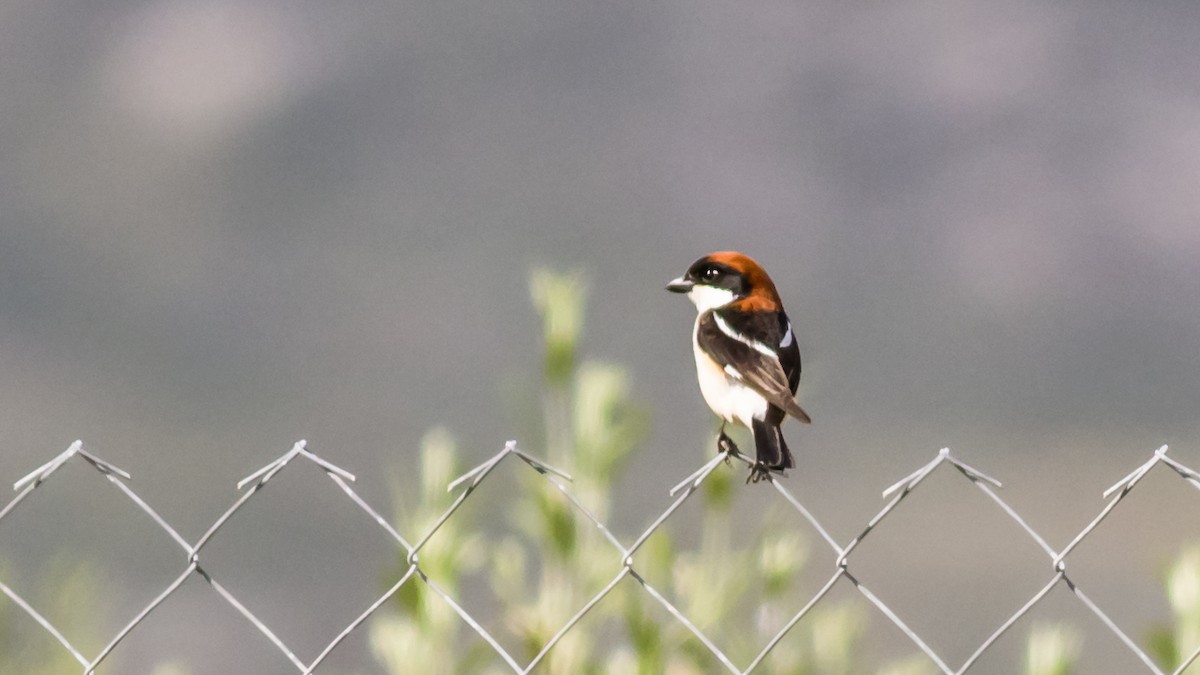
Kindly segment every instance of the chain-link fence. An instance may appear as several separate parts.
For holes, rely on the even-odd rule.
[[[850,542],[841,545],[799,499],[780,482],[767,477],[771,487],[814,528],[836,556],[834,567],[820,589],[766,642],[750,662],[738,665],[694,623],[639,573],[638,554],[644,543],[694,494],[723,460],[748,461],[738,455],[718,454],[671,490],[672,503],[631,543],[624,543],[572,493],[569,476],[509,443],[502,451],[450,483],[449,489],[458,496],[428,530],[415,538],[402,535],[352,488],[354,475],[311,452],[304,441],[297,442],[288,452],[237,483],[242,495],[196,540],[190,543],[128,485],[129,474],[89,452],[78,440],[59,455],[15,483],[16,496],[0,512],[0,522],[8,516],[63,465],[78,457],[105,477],[187,554],[177,576],[119,630],[96,655],[85,655],[29,601],[0,579],[0,591],[32,618],[78,662],[84,675],[92,672],[165,601],[195,574],[264,636],[302,673],[313,673],[344,640],[408,584],[422,584],[445,601],[515,673],[533,673],[558,643],[624,580],[630,578],[694,636],[731,673],[762,672],[761,665],[777,644],[841,582],[850,584],[944,673],[965,673],[1009,630],[1058,586],[1064,587],[1089,611],[1152,673],[1165,675],[1163,669],[1070,577],[1066,557],[1093,533],[1153,468],[1162,465],[1200,491],[1200,473],[1171,458],[1165,445],[1103,494],[1106,502],[1100,512],[1061,549],[1052,548],[998,493],[999,482],[942,450],[933,460],[883,491],[887,503]],[[217,532],[292,460],[304,459],[318,465],[358,508],[372,519],[403,553],[406,563],[390,587],[369,604],[307,663],[262,620],[204,568],[203,551]],[[555,486],[583,518],[591,522],[611,545],[616,572],[610,581],[579,608],[527,663],[519,662],[460,602],[423,572],[419,554],[430,540],[504,460],[522,462]],[[1046,555],[1050,564],[1046,583],[983,640],[966,660],[957,666],[949,663],[853,573],[853,552],[907,496],[940,467],[948,467],[964,477],[999,507]],[[1200,658],[1199,645],[1172,673],[1179,675]]]

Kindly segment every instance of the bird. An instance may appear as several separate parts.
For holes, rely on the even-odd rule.
[[[722,421],[717,443],[718,451],[739,454],[736,446],[725,432],[725,424],[734,423],[750,428],[755,443],[756,457],[746,483],[754,482],[796,466],[779,427],[788,415],[808,425],[812,419],[794,398],[801,376],[801,362],[795,334],[773,281],[759,263],[747,255],[733,251],[717,251],[695,261],[683,275],[671,281],[665,290],[687,295],[697,309],[692,341],[700,390],[708,406]]]

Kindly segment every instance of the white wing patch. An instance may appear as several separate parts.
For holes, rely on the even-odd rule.
[[[769,357],[774,358],[778,357],[776,351],[763,343],[747,338],[734,330],[722,319],[720,315],[714,312],[713,317],[719,329],[727,336],[752,348],[757,351]]]
[[[784,348],[788,346],[792,343],[793,339],[793,335],[791,326],[789,322],[785,333],[783,337],[780,342],[780,348]]]

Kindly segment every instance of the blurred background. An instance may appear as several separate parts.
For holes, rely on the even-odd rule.
[[[879,493],[944,448],[1005,483],[1004,495],[1054,547],[1062,547],[1104,506],[1099,494],[1166,443],[1184,464],[1200,463],[1200,9],[1192,2],[759,3],[538,0],[337,3],[261,0],[7,1],[0,10],[0,479],[13,482],[80,438],[96,454],[133,473],[132,487],[193,542],[237,496],[233,484],[305,438],[315,452],[357,474],[360,494],[384,513],[416,509],[417,443],[430,427],[448,427],[469,467],[516,439],[533,455],[547,456],[530,421],[541,378],[541,325],[528,293],[531,269],[578,270],[589,281],[580,352],[628,368],[631,397],[649,414],[644,436],[614,487],[613,531],[629,542],[670,502],[665,491],[711,455],[714,424],[696,386],[689,341],[694,309],[662,286],[708,251],[735,248],[758,258],[776,279],[805,357],[800,399],[815,423],[783,428],[800,464],[786,484],[845,542],[884,504]],[[282,476],[213,543],[206,565],[289,642],[321,646],[381,590],[396,549],[307,466]],[[1050,577],[1050,562],[978,493],[950,478],[914,498],[893,532],[865,548],[860,578],[957,663]],[[180,572],[181,551],[83,464],[69,467],[0,526],[3,580],[30,596],[54,569],[85,560],[96,580],[98,634],[109,637]],[[1088,593],[1137,639],[1170,615],[1161,576],[1184,542],[1200,538],[1200,493],[1159,471],[1070,562]],[[204,584],[190,584],[114,653],[114,672],[148,672],[165,660],[193,672],[290,672],[290,665]],[[1047,617],[1076,622],[1096,649],[1115,641],[1067,595]],[[363,642],[350,641],[333,672],[382,672]],[[1117,646],[1104,653],[1097,672],[1132,672],[1139,664]],[[58,647],[34,625],[19,628],[48,653]],[[814,566],[831,571],[832,558],[814,540]],[[883,629],[876,641],[905,645],[905,638]]]

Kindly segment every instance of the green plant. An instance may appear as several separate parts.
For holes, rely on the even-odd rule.
[[[369,642],[376,657],[391,672],[475,672],[489,655],[483,643],[462,640],[463,625],[454,610],[417,579],[412,579],[401,587],[396,596],[397,613],[383,613],[370,624]],[[426,533],[446,508],[446,487],[459,471],[456,446],[449,432],[437,427],[425,434],[420,443],[420,465],[419,506],[415,513],[397,515],[404,532]],[[458,517],[449,519],[419,553],[421,568],[452,595],[458,594],[460,577],[479,568],[483,559],[482,541],[479,534],[465,530],[463,525],[470,521],[471,504],[469,499]],[[394,577],[410,567],[407,560],[401,560]],[[399,492],[401,487],[394,483],[393,490]]]
[[[1175,671],[1200,645],[1200,544],[1192,544],[1184,549],[1167,571],[1165,584],[1174,619],[1172,627],[1157,627],[1150,632],[1149,645],[1151,652],[1167,671]],[[1184,673],[1200,673],[1200,659],[1192,663]]]
[[[487,550],[489,586],[501,605],[499,621],[517,640],[519,662],[532,659],[565,622],[621,570],[614,549],[547,478],[522,470],[519,489],[510,493],[516,533],[489,537],[476,512],[458,512],[442,528],[420,555],[420,566],[454,596],[462,578],[480,570]],[[718,469],[706,479],[697,506],[702,510],[699,543],[690,549],[674,542],[668,530],[657,531],[635,555],[635,568],[647,579],[661,580],[686,616],[708,634],[720,635],[722,626],[738,625],[754,635],[727,646],[733,659],[746,662],[791,617],[784,601],[801,593],[795,585],[809,553],[805,539],[796,533],[751,529],[733,512],[736,472]],[[541,318],[544,347],[539,428],[547,461],[572,473],[571,492],[604,523],[612,513],[613,485],[646,430],[647,414],[632,398],[628,372],[620,366],[580,358],[578,344],[583,324],[586,283],[581,276],[538,271],[531,276],[530,292]],[[663,610],[628,576],[583,621],[561,639],[538,666],[537,673],[584,675],[618,672],[647,675],[713,672],[714,656]],[[392,672],[486,672],[490,649],[467,629],[444,601],[415,580],[404,587],[394,612],[373,620],[370,639],[377,657]],[[850,603],[826,602],[814,609],[772,652],[763,671],[831,675],[865,672],[859,646],[867,619]],[[444,487],[454,474],[455,452],[443,430],[422,442],[420,513],[401,520],[405,532],[424,532],[445,507]],[[881,667],[880,672],[908,675],[933,672],[928,660],[914,659]],[[757,523],[778,522],[770,512]]]
[[[1200,644],[1200,544],[1193,544],[1186,547],[1169,567],[1165,576],[1164,584],[1174,619],[1169,625],[1157,626],[1151,629],[1146,642],[1150,653],[1168,672],[1175,672]],[[1076,664],[1082,651],[1083,639],[1076,629],[1064,624],[1037,624],[1033,629],[1027,642],[1025,675],[1069,675],[1076,672]],[[1184,673],[1200,673],[1200,660],[1192,663]]]
[[[101,583],[91,566],[84,563],[70,562],[61,554],[44,566],[36,585],[33,597],[25,597],[54,623],[83,654],[94,654],[103,646],[96,630],[96,618],[102,603],[97,591]],[[60,673],[80,671],[79,663],[49,635],[33,622],[32,618],[11,603],[6,596],[0,594],[0,673],[20,673],[30,675],[56,675]],[[30,640],[28,636],[31,631],[38,633],[38,639]]]
[[[1074,672],[1081,650],[1082,638],[1076,629],[1064,624],[1053,624],[1037,623],[1032,628],[1026,643],[1025,675],[1069,675]]]

